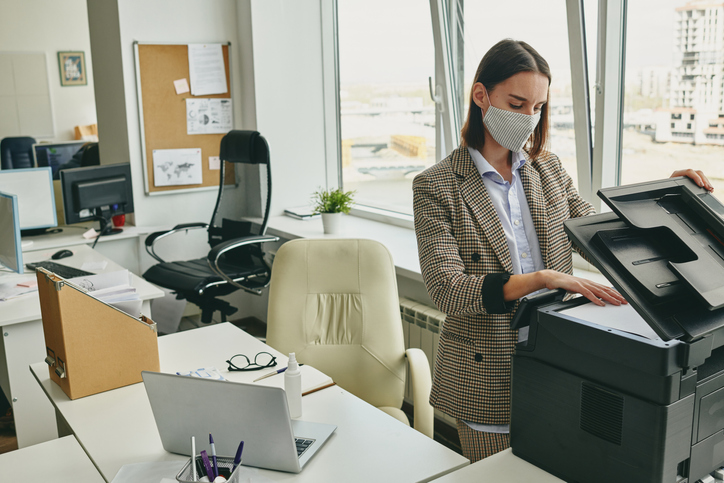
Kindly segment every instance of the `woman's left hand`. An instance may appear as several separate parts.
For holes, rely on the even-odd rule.
[[[686,176],[693,180],[698,186],[704,188],[710,192],[712,192],[714,189],[708,179],[701,170],[685,169],[687,170],[678,170],[674,172],[671,176],[672,177]]]

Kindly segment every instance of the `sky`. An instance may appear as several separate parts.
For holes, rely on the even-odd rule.
[[[340,64],[341,82],[378,82],[425,83],[434,72],[434,46],[428,0],[338,0]],[[499,40],[508,37],[528,42],[549,62],[555,80],[557,71],[566,77],[570,74],[565,0],[508,0],[504,2],[484,0],[464,0],[465,42],[465,83],[471,81],[480,60],[486,51]],[[671,65],[673,57],[673,20],[675,7],[686,4],[686,0],[628,0],[627,66],[634,67]],[[590,69],[595,68],[597,0],[584,0]]]

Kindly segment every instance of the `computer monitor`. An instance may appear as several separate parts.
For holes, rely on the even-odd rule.
[[[19,222],[22,236],[36,235],[46,233],[46,229],[58,226],[55,205],[55,201],[51,167],[37,168],[6,170],[0,170],[0,191],[11,194],[17,195],[19,207]]]
[[[0,264],[17,273],[23,273],[22,249],[21,246],[18,201],[18,197],[13,194],[0,192]]]
[[[73,141],[69,142],[49,143],[39,143],[33,145],[33,156],[36,167],[51,167],[55,179],[58,179],[58,168],[69,161],[87,142],[85,141]]]
[[[130,164],[125,162],[120,164],[95,166],[61,170],[60,175],[66,224],[70,224],[96,220],[100,222],[101,234],[120,233],[122,229],[116,229],[109,232],[111,225],[111,219],[114,215],[133,213],[133,201]]]

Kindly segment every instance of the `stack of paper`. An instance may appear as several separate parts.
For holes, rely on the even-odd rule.
[[[93,297],[126,313],[134,317],[138,317],[141,313],[142,302],[136,290],[131,284],[131,273],[127,270],[118,271],[79,277],[67,280],[72,284],[81,288]]]

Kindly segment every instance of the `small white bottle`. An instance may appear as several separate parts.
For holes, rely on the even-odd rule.
[[[284,373],[284,382],[290,416],[292,418],[298,418],[302,416],[302,399],[301,382],[301,372],[294,353],[290,353],[287,370]]]

